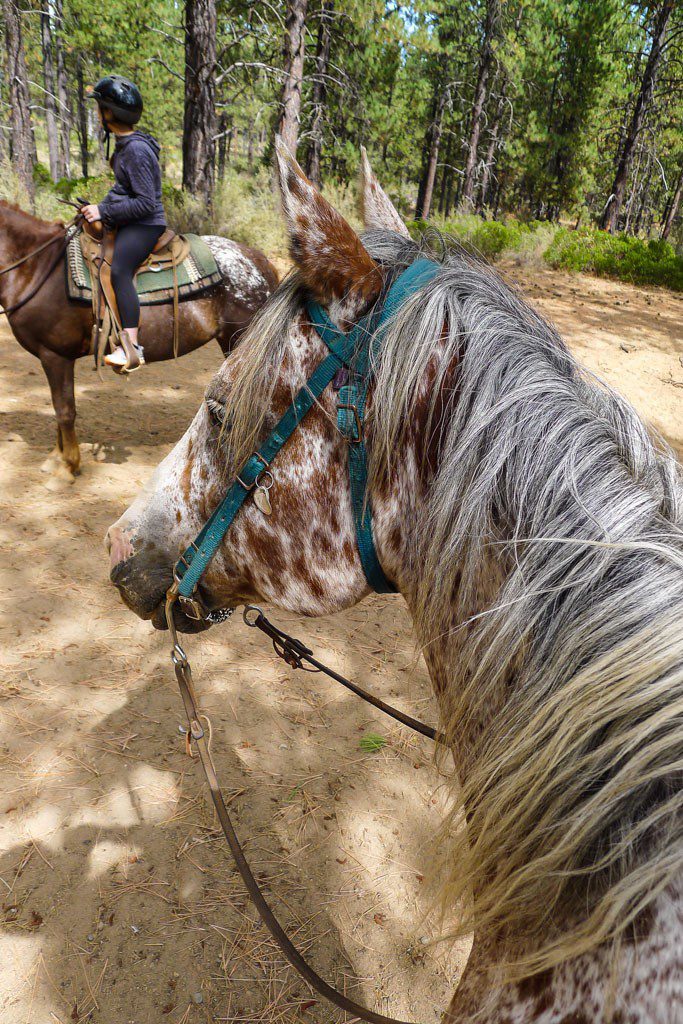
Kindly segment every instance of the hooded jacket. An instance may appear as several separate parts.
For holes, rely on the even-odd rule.
[[[98,206],[104,221],[110,225],[119,227],[133,223],[148,226],[165,226],[166,220],[161,198],[161,174],[159,160],[160,145],[153,137],[140,131],[136,131],[130,135],[117,137],[111,164],[117,182]]]

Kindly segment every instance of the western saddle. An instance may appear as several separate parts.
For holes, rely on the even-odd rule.
[[[93,284],[92,299],[94,320],[91,347],[97,367],[101,366],[107,350],[116,347],[122,328],[117,302],[111,279],[111,271],[116,231],[106,228],[100,220],[91,224],[83,220],[80,242],[83,255],[90,266]],[[171,269],[173,273],[173,346],[174,356],[178,356],[178,319],[179,297],[177,270],[190,253],[190,241],[168,227],[159,238],[151,253],[138,269],[137,274],[148,271],[155,272]]]

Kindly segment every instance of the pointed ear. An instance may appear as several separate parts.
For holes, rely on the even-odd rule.
[[[361,187],[360,192],[362,203],[362,213],[366,229],[383,229],[397,232],[406,237],[410,237],[408,230],[393,204],[380,185],[371,168],[365,147],[361,147]]]
[[[379,293],[383,284],[379,269],[364,247],[359,237],[346,221],[317,190],[307,178],[278,135],[275,144],[278,178],[290,241],[290,254],[300,271],[302,279],[315,298],[324,305],[336,300],[356,297],[370,303]]]

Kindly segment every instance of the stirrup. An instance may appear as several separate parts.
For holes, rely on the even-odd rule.
[[[133,343],[130,338],[126,330],[122,330],[120,336],[120,344],[114,352],[104,358],[104,362],[118,373],[130,373],[145,364],[144,356],[142,347]],[[120,350],[123,353],[124,361],[117,355]]]

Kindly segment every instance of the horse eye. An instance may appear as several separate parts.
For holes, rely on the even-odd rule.
[[[224,425],[225,415],[225,408],[223,404],[216,400],[211,398],[206,398],[206,404],[211,418],[215,424],[221,427]]]

